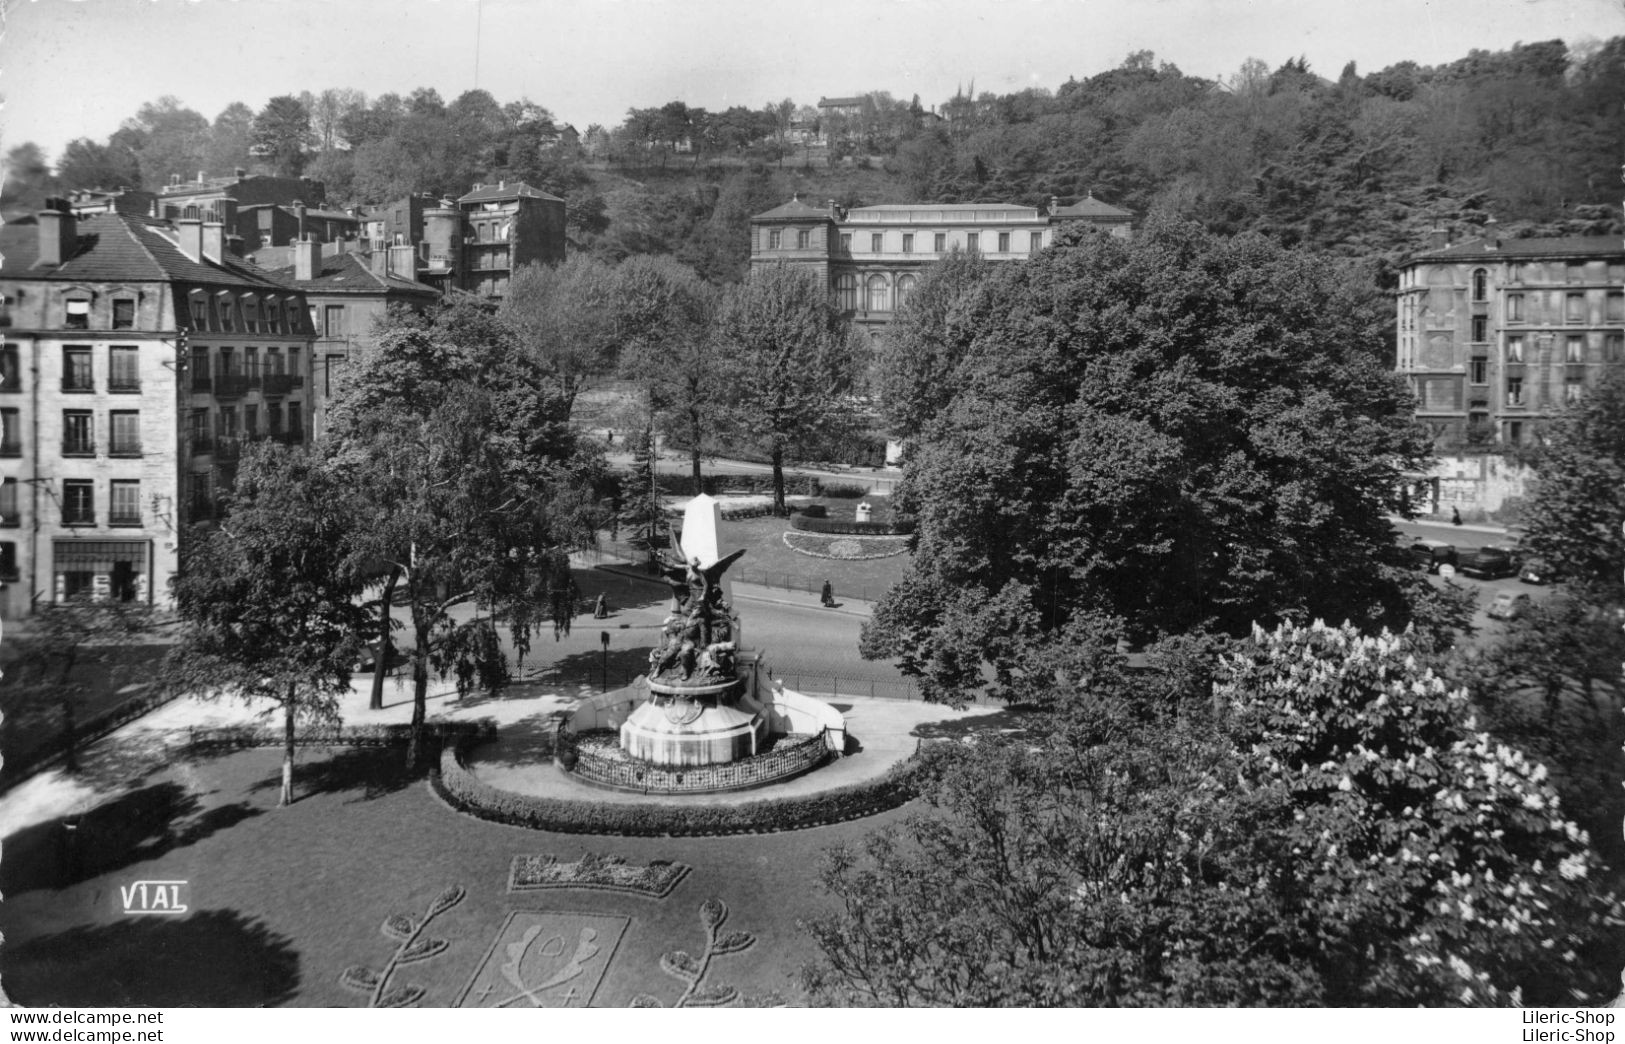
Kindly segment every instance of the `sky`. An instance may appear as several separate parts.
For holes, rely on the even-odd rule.
[[[1251,57],[1275,66],[1302,55],[1320,75],[1335,78],[1350,59],[1365,73],[1405,59],[1436,65],[1481,50],[1561,37],[1572,46],[1625,34],[1625,0],[878,0],[266,0],[0,0],[0,149],[34,140],[53,161],[67,141],[83,136],[102,142],[144,102],[172,94],[210,119],[235,100],[259,110],[271,96],[349,86],[373,96],[432,85],[446,101],[477,85],[505,104],[526,96],[584,132],[590,124],[618,125],[630,107],[655,107],[675,99],[713,110],[791,98],[799,104],[874,90],[936,106],[962,86],[1003,94],[1029,86],[1051,88],[1115,67],[1131,52],[1148,50],[1190,75],[1228,79]]]

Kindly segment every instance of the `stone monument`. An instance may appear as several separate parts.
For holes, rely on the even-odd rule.
[[[722,555],[717,544],[722,509],[716,499],[701,493],[686,506],[680,542],[673,538],[673,557],[661,557],[661,573],[673,590],[674,609],[664,622],[658,644],[651,654],[646,681],[650,695],[620,726],[620,746],[629,756],[663,767],[705,766],[730,762],[755,754],[768,738],[769,720],[754,697],[755,670],[739,663],[740,629],[725,572],[745,551]]]

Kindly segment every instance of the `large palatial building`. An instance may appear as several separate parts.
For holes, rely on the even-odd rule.
[[[841,209],[832,202],[820,207],[796,199],[750,219],[752,266],[786,263],[813,268],[828,282],[839,306],[858,327],[874,338],[911,294],[922,268],[954,251],[974,252],[993,261],[1018,260],[1031,257],[1049,245],[1059,224],[1082,221],[1117,236],[1128,237],[1133,214],[1090,197],[1066,207],[1053,198],[1048,209],[1001,203],[950,204],[891,204]]]
[[[1625,364],[1625,241],[1618,236],[1514,239],[1476,238],[1451,245],[1437,232],[1431,246],[1402,265],[1398,295],[1397,371],[1410,380],[1417,396],[1416,419],[1428,427],[1442,450],[1528,444],[1538,439],[1543,426],[1566,404],[1577,400],[1608,369]]]

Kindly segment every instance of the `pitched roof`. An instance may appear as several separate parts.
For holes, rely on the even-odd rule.
[[[510,185],[503,184],[482,186],[459,198],[458,203],[480,202],[519,198],[534,198],[552,201],[563,202],[561,198],[541,191],[521,182],[516,182]]]
[[[381,277],[373,272],[366,260],[357,254],[345,253],[321,258],[321,271],[311,280],[299,280],[295,278],[295,265],[266,270],[266,275],[286,287],[312,293],[369,293],[394,292],[439,297],[438,292],[420,283],[393,275]]]
[[[753,216],[751,222],[764,221],[823,219],[830,219],[831,215],[828,209],[815,206],[802,202],[797,195],[790,201],[763,213]]]
[[[1118,218],[1125,219],[1133,217],[1133,212],[1107,204],[1096,199],[1090,194],[1086,198],[1068,206],[1059,207],[1053,216],[1064,217]]]
[[[163,228],[135,215],[101,212],[77,223],[78,245],[74,255],[56,267],[38,267],[38,225],[0,229],[0,251],[5,257],[0,276],[85,282],[131,281],[173,281],[281,289],[279,285],[234,259],[192,261]]]
[[[1625,236],[1575,236],[1568,237],[1511,239],[1472,239],[1442,248],[1423,250],[1412,256],[1412,261],[1435,260],[1487,260],[1510,257],[1592,257],[1625,254]]]

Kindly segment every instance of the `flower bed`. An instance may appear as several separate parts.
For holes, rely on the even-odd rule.
[[[410,741],[411,727],[408,723],[380,725],[348,726],[317,725],[297,727],[294,738],[295,746],[376,746],[403,745]],[[281,746],[286,742],[282,727],[252,726],[230,726],[217,728],[191,729],[186,747],[190,750]],[[425,722],[424,737],[432,741],[460,740],[481,741],[495,738],[497,731],[495,724],[489,720],[448,722]]]
[[[432,787],[452,807],[488,821],[553,832],[631,836],[703,836],[784,831],[845,822],[896,807],[916,797],[915,764],[911,758],[879,777],[817,794],[723,804],[623,804],[580,799],[552,798],[504,791],[482,782],[468,768],[464,759],[473,741],[465,739],[443,750],[438,771],[431,776]]]
[[[791,516],[791,525],[793,529],[814,533],[860,536],[906,536],[915,530],[915,521],[910,518],[900,518],[887,522],[864,522],[813,517],[804,513]]]
[[[791,531],[783,533],[783,542],[791,550],[810,557],[856,561],[886,558],[908,553],[907,536],[837,536]]]

